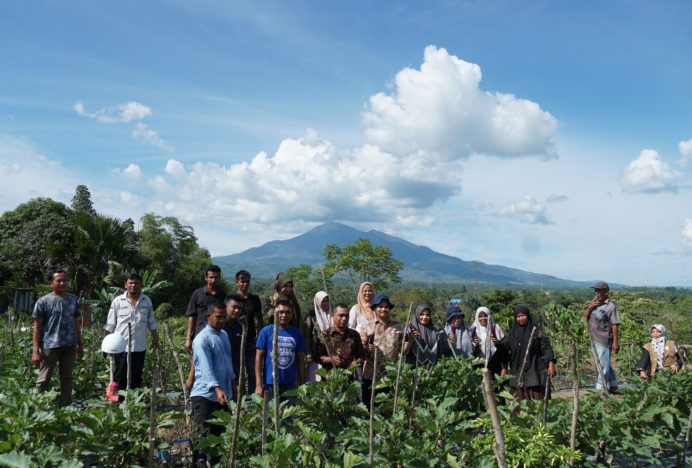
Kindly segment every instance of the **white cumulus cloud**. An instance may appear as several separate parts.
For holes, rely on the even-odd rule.
[[[692,160],[692,139],[688,140],[679,142],[678,147],[679,151],[681,155],[680,162],[680,167],[686,167],[688,163]]]
[[[174,147],[168,143],[159,136],[157,132],[150,128],[146,125],[142,123],[138,123],[133,130],[132,133],[133,138],[143,140],[154,146],[164,150],[170,152],[174,151]]]
[[[219,215],[217,219],[227,219],[233,222],[265,224],[296,221],[311,222],[322,222],[334,219],[375,223],[398,222],[407,226],[417,219],[425,225],[432,222],[425,210],[457,193],[460,188],[458,180],[452,176],[457,170],[455,163],[440,163],[428,160],[417,154],[402,157],[386,153],[374,146],[368,145],[352,150],[339,150],[331,143],[322,139],[313,131],[309,131],[303,138],[283,140],[273,156],[260,151],[251,161],[224,166],[214,163],[199,162],[186,166],[175,160],[168,160],[164,175],[155,176],[150,184],[156,194],[158,209],[174,213],[187,220],[208,219],[199,207],[202,202]]]
[[[152,115],[151,108],[138,102],[133,101],[123,104],[119,104],[112,107],[100,109],[89,113],[81,100],[75,103],[73,107],[78,115],[93,119],[101,123],[111,124],[112,123],[128,123],[137,120],[141,120]]]
[[[547,159],[558,157],[553,138],[559,122],[535,102],[518,98],[511,94],[481,90],[480,84],[482,76],[480,67],[451,55],[443,48],[427,46],[424,53],[424,62],[419,69],[406,68],[397,73],[391,93],[378,93],[370,98],[369,106],[363,117],[366,136],[370,142],[379,146],[383,151],[396,154],[407,154],[421,151],[434,154],[445,160],[464,158],[474,154],[492,155],[504,157],[537,156]]]
[[[516,219],[523,223],[530,224],[551,224],[551,221],[547,211],[547,207],[536,200],[533,196],[527,195],[522,199],[512,203],[501,210],[500,214],[507,217]]]
[[[692,219],[687,218],[685,221],[682,232],[682,242],[683,246],[687,249],[692,249]]]
[[[672,169],[669,164],[665,162],[657,151],[649,149],[645,149],[640,152],[639,156],[629,163],[625,169],[621,178],[621,185],[624,191],[628,193],[645,193],[676,192],[681,186],[683,175],[680,171]]]

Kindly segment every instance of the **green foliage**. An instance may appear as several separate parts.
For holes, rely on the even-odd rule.
[[[315,269],[309,264],[302,264],[296,267],[290,267],[285,271],[293,280],[295,288],[294,291],[299,301],[302,310],[308,311],[314,307],[313,302],[314,294],[318,291],[325,290],[325,284],[328,293],[332,288],[331,277],[326,276],[322,277],[322,271]]]
[[[70,250],[75,227],[71,221],[72,210],[63,204],[47,198],[36,198],[18,206],[13,210],[3,213],[0,217],[0,235],[3,239],[0,243],[0,275],[0,285],[12,282],[23,287],[29,287],[47,283],[47,275],[49,268],[47,250],[47,241],[61,244]]]
[[[335,244],[327,244],[324,248],[324,254],[326,261],[324,268],[326,274],[332,276],[340,272],[346,272],[354,286],[363,281],[371,281],[376,290],[384,290],[391,284],[400,282],[399,272],[403,269],[403,262],[393,258],[391,250],[384,246],[374,246],[369,239],[360,238],[355,243],[340,247]]]
[[[73,210],[90,215],[96,215],[96,211],[93,207],[93,204],[91,200],[91,194],[87,186],[81,184],[76,187],[74,196],[73,196],[71,205]]]

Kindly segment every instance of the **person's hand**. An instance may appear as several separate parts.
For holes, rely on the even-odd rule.
[[[84,352],[83,346],[82,344],[78,344],[77,349],[77,359],[80,360],[83,358]]]
[[[256,384],[255,390],[255,394],[256,394],[261,397],[263,397],[264,393],[264,392],[263,388],[261,384]]]
[[[227,396],[220,387],[215,387],[214,390],[215,393],[217,398],[217,402],[222,406],[226,406],[228,402],[228,398]]]
[[[344,360],[340,357],[337,355],[333,356],[332,356],[331,360],[333,365],[337,367],[341,367],[344,363]]]
[[[676,364],[673,364],[671,367],[671,373],[675,374],[676,373],[677,373],[679,369],[678,368]]]
[[[502,377],[506,377],[507,373],[507,369],[503,369],[505,368],[501,369],[500,376]]]
[[[449,333],[448,337],[449,341],[454,341],[455,339],[455,334],[453,333]]]
[[[601,305],[601,303],[596,295],[594,297],[589,304],[588,307],[590,310],[594,310],[596,308]]]
[[[313,356],[311,354],[307,354],[306,357],[306,363],[310,364],[311,363],[313,362]]]
[[[647,371],[641,370],[639,374],[639,375],[642,380],[647,380],[648,378],[648,376],[646,372]]]
[[[413,330],[410,332],[414,337],[419,338],[420,336],[420,332],[417,330]]]
[[[548,365],[548,375],[552,378],[553,376],[554,378],[557,373],[556,367],[554,363],[551,360]]]
[[[41,361],[41,356],[39,351],[37,350],[33,350],[32,355],[32,362],[35,366],[39,366]]]
[[[409,341],[405,341],[404,344],[404,353],[407,353],[410,348],[411,342]]]
[[[189,353],[191,352],[192,348],[192,342],[191,337],[187,336],[185,342],[185,350]]]
[[[481,343],[480,339],[478,337],[474,337],[472,341],[473,346],[475,347],[479,347]]]
[[[152,348],[153,350],[157,350],[159,348],[160,344],[158,339],[157,338],[153,338],[152,341]]]
[[[491,339],[493,344],[497,344],[498,340],[496,336],[492,335]]]
[[[616,354],[618,353],[620,349],[619,344],[620,343],[614,342],[612,346],[612,351]]]
[[[188,389],[192,389],[192,387],[194,383],[194,376],[188,376],[185,381],[185,384]]]

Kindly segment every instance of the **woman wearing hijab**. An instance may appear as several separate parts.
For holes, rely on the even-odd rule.
[[[367,323],[375,318],[375,316],[371,308],[374,295],[374,290],[373,285],[369,282],[363,282],[359,287],[356,304],[352,306],[349,312],[349,318],[348,327],[360,332]]]
[[[441,346],[439,346],[441,333],[435,329],[432,323],[431,311],[429,306],[425,304],[420,304],[415,311],[415,317],[410,320],[408,327],[408,334],[413,337],[411,348],[407,356],[407,361],[416,367],[420,365],[424,366],[433,365],[436,363]]]
[[[464,322],[464,315],[458,306],[449,306],[446,311],[447,315],[446,322],[444,329],[444,333],[447,337],[447,355],[451,354],[454,358],[461,357],[469,358],[480,354],[473,346],[470,332]]]
[[[315,294],[313,301],[314,308],[309,313],[304,322],[305,337],[306,347],[308,351],[307,357],[308,365],[308,382],[320,380],[315,373],[321,366],[316,362],[314,362],[313,356],[319,356],[318,347],[322,333],[328,331],[332,325],[332,309],[329,296],[325,291],[320,291]]]
[[[531,318],[529,309],[523,306],[517,306],[514,310],[514,322],[510,331],[497,345],[497,349],[506,353],[506,359],[509,363],[509,372],[513,375],[510,384],[510,390],[518,400],[531,399],[543,399],[545,394],[545,386],[548,376],[553,377],[556,373],[555,363],[556,359],[549,339],[545,334],[540,326],[536,325]]]
[[[496,344],[499,341],[505,336],[500,326],[493,322],[489,309],[483,306],[476,309],[475,319],[470,329],[472,344],[488,362],[488,369],[495,374],[501,374],[503,366],[500,358],[495,356],[497,351]]]
[[[651,329],[651,341],[645,344],[642,349],[642,355],[637,365],[636,370],[640,372],[640,377],[645,380],[649,380],[654,376],[656,372],[666,368],[672,373],[676,373],[681,370],[683,364],[674,341],[667,339],[667,331],[664,325],[660,324],[654,324]]]

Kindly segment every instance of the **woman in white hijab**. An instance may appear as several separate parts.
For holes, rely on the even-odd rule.
[[[500,374],[503,368],[500,359],[492,359],[497,350],[495,344],[502,339],[505,335],[502,329],[492,319],[490,311],[486,306],[477,307],[475,318],[470,330],[473,346],[478,349],[480,353],[486,360],[488,368],[495,374]]]
[[[674,341],[667,339],[667,332],[665,326],[661,324],[654,324],[651,329],[651,341],[644,345],[642,351],[642,355],[635,370],[639,371],[641,379],[650,380],[656,372],[662,369],[666,369],[673,373],[675,373],[682,369],[682,362]]]
[[[333,326],[332,317],[332,309],[327,291],[320,291],[315,294],[313,302],[314,307],[309,313],[305,320],[304,324],[306,345],[308,351],[307,355],[308,367],[307,382],[321,380],[315,373],[321,366],[313,357],[319,356],[318,345],[321,339],[321,334]]]

